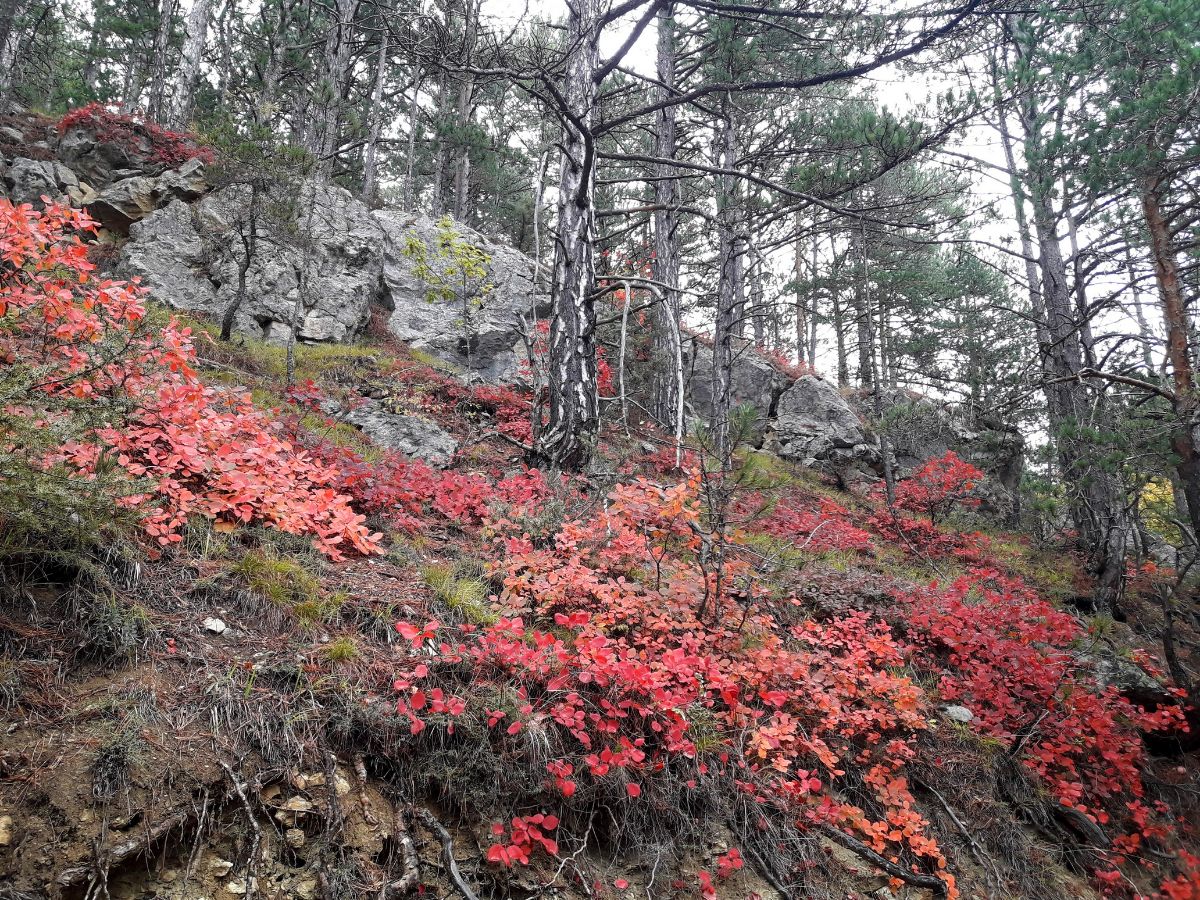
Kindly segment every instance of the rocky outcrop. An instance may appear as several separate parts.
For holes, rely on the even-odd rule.
[[[435,423],[421,417],[390,411],[378,401],[368,401],[362,405],[341,415],[342,419],[358,428],[378,446],[399,451],[411,459],[420,459],[434,466],[441,467],[448,465],[457,449],[457,443],[451,435]]]
[[[190,202],[198,199],[208,191],[203,162],[194,157],[178,168],[167,171],[158,176],[138,175],[114,182],[106,187],[96,197],[84,202],[88,212],[103,226],[118,233],[127,234],[131,225],[173,200]]]
[[[354,338],[368,322],[371,304],[381,297],[384,233],[365,206],[337,185],[305,187],[291,220],[272,225],[260,220],[259,247],[246,272],[246,293],[235,317],[235,330],[274,343],[286,343],[294,326],[297,338],[306,341],[347,341]],[[248,189],[234,185],[215,192],[190,205],[177,199],[131,226],[129,242],[122,248],[121,265],[126,273],[140,277],[155,299],[171,307],[200,311],[220,318],[237,296],[239,266],[244,260],[240,235],[248,216]]]
[[[443,236],[437,220],[395,210],[379,210],[373,216],[387,239],[383,244],[383,302],[390,310],[388,330],[412,347],[432,355],[486,381],[498,382],[520,378],[519,365],[525,357],[522,318],[528,318],[536,303],[533,261],[513,248],[497,243],[462,225],[452,225],[456,241],[486,253],[486,276],[455,278],[451,256],[439,252]],[[420,259],[430,268],[433,281],[421,277]]]
[[[875,467],[879,462],[879,442],[834,384],[814,375],[803,375],[779,395],[770,429],[768,446],[780,455],[810,465],[824,464],[839,470],[854,466]]]
[[[750,340],[734,339],[734,359],[730,380],[731,406],[736,407],[749,405],[757,412],[760,433],[774,413],[776,401],[788,386],[789,380],[755,349]],[[711,417],[713,406],[712,375],[713,352],[709,344],[692,335],[684,342],[684,367],[687,398],[694,414],[705,420]]]
[[[149,136],[131,128],[123,141],[110,140],[86,123],[68,129],[58,140],[57,152],[58,158],[85,180],[98,188],[125,178],[162,171],[164,166],[155,164],[153,143]]]
[[[0,170],[0,177],[3,181],[9,198],[15,203],[39,203],[43,195],[54,201],[80,205],[95,196],[91,186],[81,182],[75,172],[58,161],[15,157]]]
[[[905,477],[928,460],[943,456],[950,450],[987,473],[989,482],[980,486],[981,498],[988,512],[1001,516],[1010,514],[1023,471],[1025,441],[1016,427],[986,420],[969,421],[961,407],[910,391],[889,389],[881,396],[898,477]],[[864,415],[872,408],[873,397],[860,393],[852,405]]]

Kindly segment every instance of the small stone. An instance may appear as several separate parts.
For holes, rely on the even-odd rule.
[[[79,816],[79,822],[83,824],[88,824],[94,822],[96,817],[93,811],[89,809],[84,809]]]
[[[304,846],[306,839],[305,833],[300,828],[291,828],[286,830],[285,835],[285,840],[288,845],[294,849],[298,849]]]
[[[318,881],[314,878],[306,878],[295,883],[292,889],[292,894],[299,900],[314,900],[318,894]]]
[[[304,790],[313,787],[325,785],[325,777],[323,773],[297,773],[292,777],[291,782],[297,789]]]
[[[13,820],[11,816],[0,816],[0,846],[9,846],[13,841]]]
[[[335,775],[334,784],[335,791],[338,797],[345,797],[351,792],[351,785],[348,779],[339,773]]]
[[[204,629],[211,634],[219,635],[225,632],[228,626],[222,619],[215,617],[211,617],[204,620],[203,625]]]
[[[944,708],[945,716],[953,721],[965,724],[971,722],[974,718],[973,714],[967,707],[960,705],[950,705]]]
[[[24,143],[24,134],[16,128],[6,126],[0,128],[0,138],[4,138],[8,143]]]
[[[312,811],[313,805],[308,799],[298,796],[294,796],[289,798],[283,805],[283,810],[287,811],[303,813]]]
[[[159,874],[159,881],[168,884],[175,882],[178,878],[180,872],[176,869],[167,869]]]
[[[208,862],[208,869],[214,878],[222,878],[229,874],[233,867],[233,862],[219,858],[214,858]]]

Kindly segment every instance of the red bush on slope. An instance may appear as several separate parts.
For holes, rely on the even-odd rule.
[[[0,313],[9,325],[0,335],[0,357],[11,372],[33,373],[25,410],[10,406],[8,413],[35,416],[67,415],[52,400],[57,396],[89,399],[107,420],[59,449],[45,463],[67,463],[84,479],[112,460],[143,486],[118,502],[144,508],[146,531],[163,547],[177,542],[189,515],[201,514],[224,528],[255,522],[314,538],[314,546],[334,559],[346,552],[377,553],[381,536],[370,534],[346,497],[333,488],[335,474],[287,440],[278,424],[253,407],[248,396],[202,385],[191,367],[195,357],[188,331],[171,320],[157,333],[145,322],[144,292],[138,285],[95,278],[79,235],[94,227],[85,213],[50,204],[43,213],[0,198]]]
[[[497,567],[504,577],[496,624],[455,632],[438,626],[418,643],[446,664],[472,663],[475,684],[517,691],[518,710],[484,710],[496,741],[526,730],[560,729],[567,751],[547,764],[547,782],[567,800],[583,789],[627,788],[627,802],[663,803],[673,780],[690,771],[689,785],[725,779],[768,814],[785,816],[803,828],[836,826],[895,863],[941,873],[950,894],[955,892],[943,855],[912,795],[906,767],[922,750],[922,736],[935,703],[965,702],[978,716],[970,727],[1005,744],[1033,778],[1059,801],[1124,834],[1096,876],[1101,883],[1141,847],[1171,847],[1164,810],[1144,800],[1141,772],[1146,761],[1138,731],[1183,727],[1179,709],[1139,710],[1111,690],[1101,690],[1074,651],[1087,634],[1076,618],[1056,610],[1018,580],[978,567],[949,588],[934,586],[896,593],[905,640],[865,612],[789,625],[772,614],[748,567],[731,561],[726,583],[750,584],[745,594],[719,598],[713,615],[714,576],[697,565],[703,549],[693,526],[703,520],[695,480],[663,488],[641,480],[614,489],[603,516],[563,526],[552,547],[537,549],[517,543]],[[416,729],[425,729],[424,698],[439,668],[424,662],[399,677],[400,708]],[[867,788],[871,802],[860,807],[837,798],[853,782]],[[938,679],[930,692],[902,674],[907,669]],[[1162,886],[1163,896],[1182,897],[1182,874]],[[808,541],[811,529],[796,528],[795,543]]]

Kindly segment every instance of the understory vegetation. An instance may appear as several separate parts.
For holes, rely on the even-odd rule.
[[[110,817],[140,760],[154,757],[169,733],[201,735],[222,770],[206,782],[202,814],[189,802],[154,822],[203,833],[211,799],[242,815],[235,870],[253,893],[262,835],[253,807],[299,816],[312,810],[270,805],[271,775],[314,767],[334,785],[333,753],[354,759],[355,793],[369,775],[388,785],[396,811],[386,851],[370,860],[348,857],[337,799],[318,833],[327,897],[401,894],[436,876],[411,847],[418,824],[434,845],[478,846],[466,875],[448,863],[438,876],[462,892],[532,896],[554,884],[590,896],[622,896],[634,876],[650,895],[731,895],[750,872],[784,896],[835,896],[880,874],[884,886],[945,896],[1083,896],[1197,897],[1195,712],[1182,689],[1163,686],[1149,699],[1106,674],[1119,667],[1157,685],[1156,642],[1056,600],[1089,592],[1083,563],[1060,546],[997,530],[978,511],[983,473],[950,451],[896,483],[894,496],[844,493],[815,473],[739,444],[724,466],[699,432],[677,468],[671,435],[613,423],[596,449],[604,464],[589,474],[550,474],[522,463],[534,397],[523,388],[474,385],[424,363],[384,335],[364,345],[301,350],[293,389],[279,390],[279,349],[215,341],[215,324],[148,314],[142,288],[98,275],[89,256],[87,215],[55,204],[41,211],[0,201],[0,500],[5,706],[49,726],[73,717],[70,661],[88,660],[101,680],[146,679],[113,710],[85,765],[89,792]],[[381,385],[404,407],[440,421],[463,439],[451,467],[440,470],[374,447],[323,413],[323,399],[355,397]],[[61,876],[59,886],[102,884],[110,869],[152,847],[166,832],[152,831]],[[1173,574],[1148,564],[1129,572],[1128,606],[1154,608]],[[703,856],[716,831],[726,844]],[[862,867],[849,876],[842,853]]]

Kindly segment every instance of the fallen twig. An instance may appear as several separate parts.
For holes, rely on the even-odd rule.
[[[442,856],[448,874],[453,884],[466,900],[480,900],[463,878],[453,854],[453,839],[445,828],[429,810],[421,808],[418,813],[423,823],[438,836],[442,844]]]
[[[837,828],[827,824],[818,825],[820,831],[835,842],[854,853],[886,873],[903,881],[909,885],[932,890],[936,896],[947,896],[947,883],[937,876],[914,873],[890,861],[861,842]]]

